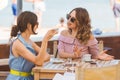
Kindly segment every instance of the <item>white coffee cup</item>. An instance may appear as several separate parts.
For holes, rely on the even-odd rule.
[[[91,54],[84,54],[82,58],[82,61],[91,61]]]

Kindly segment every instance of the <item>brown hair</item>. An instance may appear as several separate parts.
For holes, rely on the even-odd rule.
[[[37,21],[37,16],[33,13],[29,11],[25,11],[23,12],[18,16],[17,21],[17,25],[13,25],[11,31],[11,35],[10,33],[11,38],[10,39],[13,37],[16,37],[19,31],[21,34],[23,32],[27,29],[27,25],[29,22],[32,26],[32,30],[34,34],[36,34],[33,29],[34,29],[35,25],[38,24]]]
[[[69,14],[74,11],[76,12],[76,18],[77,20],[76,25],[78,30],[77,31],[76,38],[81,42],[79,43],[87,44],[88,40],[90,39],[91,31],[91,27],[89,15],[86,9],[84,8],[76,8],[72,10]],[[70,31],[71,31],[71,30],[70,29]]]

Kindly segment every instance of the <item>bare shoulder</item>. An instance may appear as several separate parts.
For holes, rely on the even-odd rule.
[[[61,35],[66,36],[70,35],[69,34],[69,31],[67,30],[63,30],[61,33]]]
[[[14,41],[13,46],[14,49],[19,49],[22,45],[22,44],[19,40],[15,40],[17,41]]]
[[[23,47],[21,42],[18,40],[14,41],[14,42],[12,46],[12,50],[13,54],[15,57],[19,57],[19,56],[18,52],[21,51],[22,46]]]

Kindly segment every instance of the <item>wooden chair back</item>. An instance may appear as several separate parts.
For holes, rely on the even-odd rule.
[[[103,67],[98,67],[92,68],[88,68],[76,67],[75,73],[76,75],[75,79],[76,78],[75,80],[120,80],[120,63],[114,65]]]

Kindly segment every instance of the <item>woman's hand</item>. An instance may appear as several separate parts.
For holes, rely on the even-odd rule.
[[[83,48],[79,48],[77,47],[79,46],[75,45],[73,50],[74,52],[74,57],[76,58],[80,57],[81,52]]]
[[[113,56],[106,54],[107,50],[102,51],[99,55],[98,53],[98,59],[103,60],[110,60],[114,59],[114,56]]]
[[[46,40],[47,41],[53,37],[54,35],[58,33],[56,29],[51,29],[50,31],[49,29],[44,38],[44,40]]]

